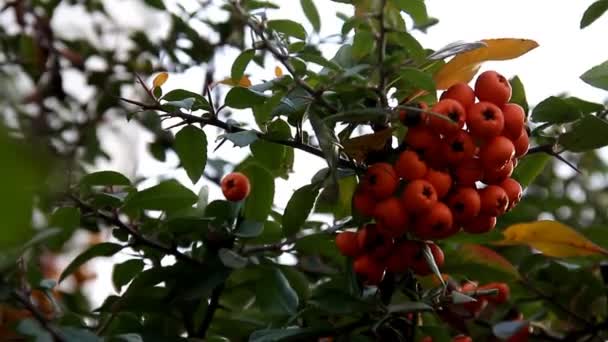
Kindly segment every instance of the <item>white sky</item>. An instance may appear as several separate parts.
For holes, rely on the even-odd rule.
[[[587,69],[608,59],[608,46],[604,37],[608,29],[608,16],[600,19],[584,30],[579,30],[579,21],[584,11],[593,1],[517,0],[472,0],[454,1],[426,0],[427,6],[430,15],[439,19],[440,23],[429,29],[427,34],[417,33],[417,37],[425,47],[436,49],[457,40],[472,41],[487,38],[504,38],[509,37],[535,39],[540,46],[520,59],[485,64],[483,69],[495,69],[508,77],[519,75],[525,85],[529,103],[534,104],[549,96],[566,92],[590,101],[605,102],[606,92],[587,85],[578,78]],[[122,132],[115,137],[127,137],[132,150],[124,154],[125,142],[118,139],[105,139],[104,143],[110,151],[121,151],[113,163],[100,166],[129,172],[137,151],[144,153],[149,135],[141,132],[132,124],[117,122],[113,125]],[[314,173],[326,165],[322,159],[297,151],[294,166],[295,172],[288,181],[277,179],[275,203],[280,207],[284,207],[294,190],[308,183]],[[196,191],[203,185],[210,185],[210,199],[221,198],[220,190],[203,179],[193,186],[183,170],[174,170],[178,159],[174,156],[169,156],[168,163],[160,164],[149,158],[140,159],[136,174],[145,176],[162,175],[174,176]],[[138,9],[138,5],[132,0],[112,1],[112,7],[118,16],[138,10],[141,15],[131,16],[122,21],[124,25],[149,26],[160,18],[154,11]],[[349,7],[326,0],[315,0],[322,16],[322,36],[338,32],[342,22],[334,16],[337,9],[349,14]],[[100,278],[87,289],[98,305],[111,288],[111,264],[107,261],[98,260],[94,262]],[[164,87],[165,91],[178,87],[200,92],[203,76],[203,69],[193,68],[184,75],[172,75]],[[308,25],[297,0],[275,1],[284,5],[284,9],[268,14],[272,17],[287,17]],[[211,153],[209,157],[218,156],[236,162],[249,152],[247,148],[237,151],[227,142],[215,153]],[[257,78],[272,78],[275,64],[270,63],[267,70],[250,69]],[[224,59],[226,63],[217,67],[227,75],[237,51],[229,51]],[[206,128],[211,152],[214,147],[214,130]],[[327,56],[331,56],[335,48],[328,47]],[[251,115],[244,112],[238,114],[237,118]]]

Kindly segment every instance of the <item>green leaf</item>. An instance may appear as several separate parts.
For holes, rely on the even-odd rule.
[[[188,90],[180,89],[176,89],[169,92],[162,97],[162,101],[163,100],[170,102],[177,102],[182,101],[186,99],[193,99],[194,101],[190,108],[193,110],[201,110],[210,111],[211,107],[207,100],[201,95]]]
[[[285,236],[293,236],[299,231],[309,215],[314,205],[316,199],[319,193],[319,186],[312,184],[301,187],[297,190],[296,190],[287,204],[283,217],[283,232]]]
[[[368,55],[372,53],[375,49],[375,40],[374,36],[370,30],[358,30],[353,39],[352,52],[355,59],[359,60]]]
[[[245,72],[247,66],[252,59],[255,55],[255,50],[249,49],[242,52],[235,60],[232,65],[231,72],[231,78],[234,80],[240,80]]]
[[[543,153],[537,153],[535,154],[531,154],[526,156],[522,159],[519,162],[513,173],[512,177],[520,183],[522,187],[526,187],[530,185],[534,180],[544,169],[547,164],[551,159],[551,156]]]
[[[257,132],[252,130],[243,131],[232,133],[226,133],[222,135],[218,136],[218,138],[224,138],[232,142],[235,146],[242,147],[247,146],[255,142],[259,138]]]
[[[592,86],[606,90],[608,90],[608,61],[606,61],[596,66],[595,66],[584,73],[580,78],[585,82]]]
[[[204,131],[192,125],[187,125],[176,134],[175,139],[174,148],[183,166],[192,182],[196,184],[204,172],[207,156],[207,139]]]
[[[559,136],[558,143],[568,150],[574,152],[581,152],[599,148],[608,145],[608,121],[605,120],[593,115],[586,115],[581,119],[574,123],[573,127],[567,132]]]
[[[262,233],[264,229],[264,225],[262,222],[243,220],[237,227],[234,233],[235,236],[243,238],[253,238],[258,236]]]
[[[536,122],[559,123],[564,123],[574,121],[581,117],[581,112],[574,106],[564,99],[559,97],[551,96],[540,102],[532,111],[531,119]]]
[[[302,25],[294,21],[285,19],[280,19],[278,20],[269,20],[267,23],[268,28],[284,34],[290,36],[303,40],[305,40],[307,35],[305,30]]]
[[[526,98],[525,89],[523,84],[517,75],[509,80],[512,88],[512,93],[510,101],[512,103],[519,104],[523,109],[527,117],[529,110],[529,106]]]
[[[279,242],[282,240],[283,236],[281,227],[279,223],[272,221],[266,221],[263,226],[263,230],[260,235],[248,241],[248,243],[255,244],[270,244]]]
[[[304,13],[307,18],[312,25],[314,30],[317,32],[321,31],[320,30],[321,24],[319,13],[313,1],[314,0],[300,0],[300,3]]]
[[[288,151],[293,149],[293,148],[280,144],[274,143],[270,141],[260,139],[251,144],[250,148],[255,160],[265,167],[277,177],[286,175],[291,170],[292,164],[289,160]],[[266,135],[269,139],[286,140],[291,139],[291,128],[284,120],[275,120],[269,124]]]
[[[605,109],[604,105],[588,101],[575,97],[568,97],[563,99],[570,104],[578,109],[583,115],[586,114],[596,113],[601,111]]]
[[[273,329],[268,329],[260,330],[253,332],[249,338],[248,342],[271,342],[292,340],[306,340],[306,338],[312,339],[317,336],[321,332],[327,329],[317,328],[309,328],[287,327],[289,328]]]
[[[61,233],[48,240],[49,247],[53,249],[60,248],[65,242],[71,238],[74,232],[80,225],[80,218],[81,214],[79,208],[67,207],[60,207],[50,216],[49,226],[54,227],[61,228]]]
[[[395,5],[400,9],[408,14],[412,19],[416,27],[426,27],[431,20],[428,16],[427,11],[424,0],[392,0]]]
[[[264,93],[253,90],[248,88],[240,87],[233,87],[227,94],[225,98],[225,103],[226,105],[236,109],[243,109],[250,108],[256,105],[264,103],[269,96],[265,95]]]
[[[154,210],[169,211],[188,207],[197,202],[198,196],[175,180],[166,180],[157,185],[138,192],[127,198],[125,203],[125,207],[133,209]]]
[[[582,17],[580,23],[580,28],[582,29],[590,25],[605,13],[608,9],[608,0],[599,0],[594,3],[587,8]]]
[[[248,260],[234,251],[230,249],[225,248],[221,248],[218,252],[218,256],[223,264],[227,267],[231,268],[236,269],[244,268],[248,264]]]
[[[163,2],[163,0],[144,0],[144,1],[147,5],[160,10],[165,10],[166,8]]]
[[[414,68],[409,67],[401,68],[400,76],[403,80],[412,85],[412,87],[430,91],[435,91],[435,83],[431,75],[427,73]]]
[[[118,244],[106,242],[95,245],[91,247],[76,257],[65,269],[60,276],[59,281],[60,282],[77,269],[82,265],[91,259],[97,257],[107,257],[112,256],[124,248],[124,246]]]
[[[265,222],[271,210],[274,196],[274,178],[268,170],[261,166],[254,163],[251,163],[241,170],[249,178],[251,185],[251,190],[250,194],[246,200],[244,210],[244,215],[246,219],[256,221]]]
[[[330,187],[324,188],[317,200],[315,210],[316,212],[325,213],[332,213],[335,219],[339,219],[351,215],[352,200],[357,184],[356,176],[351,176],[349,177],[344,177],[339,179],[338,183],[339,185],[337,194],[332,194],[328,192],[336,191]],[[338,199],[336,202],[331,200],[337,195]]]
[[[71,327],[60,327],[61,334],[64,338],[66,342],[104,342],[102,338],[98,337],[95,333],[87,329]]]
[[[117,172],[113,171],[100,171],[85,175],[81,180],[79,185],[84,186],[126,186],[131,185],[130,180],[125,176]]]
[[[142,271],[145,265],[141,259],[131,259],[119,264],[115,264],[112,274],[112,280],[115,288],[118,293],[121,293],[122,287],[129,283],[136,276]]]
[[[262,275],[256,283],[256,301],[261,311],[267,314],[280,316],[283,315],[291,315],[295,313],[297,309],[299,301],[297,294],[281,271],[277,268],[262,269]]]

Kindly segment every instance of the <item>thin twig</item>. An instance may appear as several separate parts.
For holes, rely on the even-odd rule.
[[[196,337],[201,338],[205,338],[207,332],[210,326],[216,311],[219,307],[219,300],[226,284],[222,283],[213,289],[209,303],[209,305],[206,311],[205,315],[201,324],[201,328],[196,335]]]
[[[29,299],[27,295],[22,292],[18,290],[13,290],[11,294],[13,298],[26,308],[40,324],[52,337],[54,341],[61,342],[66,342],[67,340],[63,337],[61,333],[44,315]]]
[[[378,57],[377,66],[379,75],[378,90],[380,95],[380,99],[382,107],[385,108],[388,106],[387,99],[385,91],[385,84],[386,82],[385,77],[384,62],[386,51],[386,28],[384,24],[384,14],[387,0],[381,0],[380,11],[378,15],[379,27],[379,31],[377,37],[377,47]]]

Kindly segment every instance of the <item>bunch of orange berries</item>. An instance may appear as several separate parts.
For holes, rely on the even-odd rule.
[[[506,78],[494,71],[486,71],[477,78],[474,89],[464,83],[457,83],[446,90],[430,111],[425,103],[418,103],[418,110],[409,109],[400,111],[400,120],[408,129],[399,153],[393,163],[383,162],[372,164],[363,176],[353,198],[353,208],[363,216],[373,218],[375,223],[365,225],[356,232],[341,232],[335,240],[342,254],[354,258],[354,271],[370,284],[377,284],[382,280],[384,272],[403,272],[409,269],[420,275],[431,274],[425,254],[432,253],[438,268],[443,264],[443,253],[437,245],[429,241],[447,238],[463,230],[468,233],[476,234],[488,232],[494,228],[498,217],[517,205],[521,197],[523,187],[510,177],[519,159],[528,152],[529,140],[525,124],[526,114],[520,105],[509,103],[512,90]]]

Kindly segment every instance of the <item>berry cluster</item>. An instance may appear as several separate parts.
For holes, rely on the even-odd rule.
[[[522,193],[521,185],[510,177],[519,159],[528,151],[528,135],[525,125],[525,112],[518,104],[510,103],[511,87],[505,77],[494,71],[486,71],[477,78],[474,90],[464,82],[453,85],[442,94],[440,100],[429,110],[425,103],[418,103],[418,110],[411,109],[399,111],[400,121],[409,128],[394,162],[383,161],[370,165],[361,180],[353,199],[353,208],[363,216],[373,218],[376,223],[364,225],[358,232],[343,232],[338,235],[336,241],[341,253],[354,259],[354,269],[368,284],[378,284],[386,271],[403,272],[409,268],[420,276],[431,273],[424,254],[431,253],[440,268],[444,258],[441,249],[429,240],[443,239],[462,231],[475,234],[488,232],[495,227],[497,218],[518,204]]]

